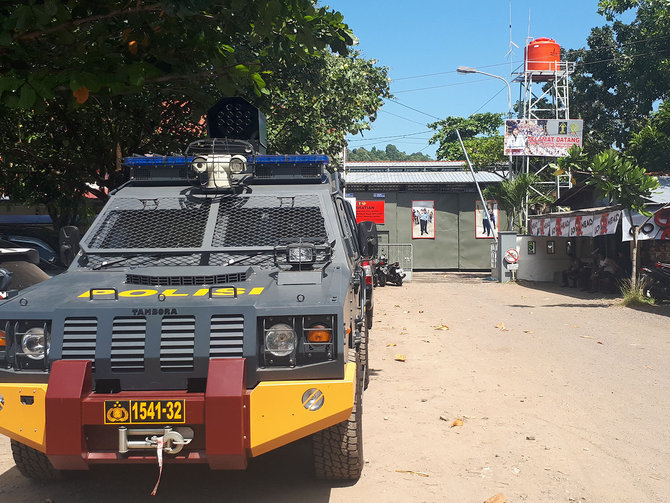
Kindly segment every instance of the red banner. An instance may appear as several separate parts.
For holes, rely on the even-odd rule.
[[[356,201],[356,219],[357,223],[364,221],[371,221],[380,224],[385,224],[385,201],[381,200],[376,200],[372,201]]]

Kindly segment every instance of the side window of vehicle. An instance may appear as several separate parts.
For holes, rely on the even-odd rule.
[[[345,210],[346,218],[348,224],[353,238],[353,244],[356,251],[359,256],[361,253],[358,240],[358,230],[356,222],[356,218],[353,211],[352,207],[348,201],[344,200],[343,202],[343,206]]]
[[[357,255],[357,248],[355,247],[355,243],[342,199],[338,198],[336,201],[336,210],[343,235],[344,245],[346,249],[348,259],[351,260]]]

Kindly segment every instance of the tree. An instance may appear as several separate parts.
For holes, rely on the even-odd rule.
[[[335,161],[341,155],[345,146],[345,134],[355,134],[370,128],[370,123],[376,119],[377,110],[383,105],[383,98],[390,97],[387,68],[376,65],[375,60],[366,60],[354,51],[348,57],[327,53],[310,59],[309,64],[298,66],[286,66],[281,60],[274,65],[271,76],[267,79],[268,93],[255,99],[249,96],[261,109],[268,111],[268,142],[274,151],[284,153],[298,153],[317,152],[330,155]]]
[[[45,202],[56,226],[79,221],[87,207],[84,195],[91,192],[104,199],[104,191],[90,188],[90,184],[114,189],[124,179],[120,158],[135,153],[182,153],[186,145],[203,134],[202,113],[224,95],[244,95],[268,115],[270,140],[285,153],[312,151],[333,154],[341,152],[346,132],[357,132],[369,126],[388,91],[386,69],[347,51],[354,38],[339,13],[316,7],[311,0],[226,0],[220,3],[209,0],[139,2],[127,9],[117,2],[87,2],[74,0],[25,6],[18,2],[0,7],[0,82],[0,189],[14,200],[33,204]],[[47,19],[46,8],[57,7],[57,13]]]
[[[347,159],[354,162],[359,161],[428,161],[433,160],[430,156],[419,152],[408,154],[403,151],[401,151],[394,145],[388,144],[384,150],[377,150],[375,146],[369,151],[362,147],[351,150],[348,150]]]
[[[330,49],[345,56],[354,39],[341,14],[316,5],[312,0],[138,0],[134,2],[107,0],[93,2],[82,0],[46,0],[42,3],[10,1],[0,6],[0,103],[10,108],[30,109],[43,107],[56,96],[69,96],[84,104],[91,95],[115,95],[135,91],[151,83],[170,82],[175,92],[191,96],[204,80],[213,80],[220,92],[231,94],[242,87],[251,86],[260,94],[265,88],[264,74],[267,62],[281,60],[298,63]]]
[[[504,125],[503,114],[481,113],[465,118],[451,116],[441,120],[427,125],[438,132],[429,140],[429,144],[440,143],[437,152],[437,159],[452,160],[464,160],[465,157],[454,130],[458,129],[473,166],[479,169],[485,169],[489,167],[507,163],[507,159],[504,155],[503,135],[499,135],[499,129]]]
[[[633,133],[639,130],[658,100],[668,99],[670,75],[670,55],[668,43],[670,36],[670,4],[664,0],[600,0],[599,13],[605,15],[610,24],[592,29],[587,41],[588,48],[568,51],[566,58],[571,61],[576,61],[576,70],[572,77],[571,115],[583,117],[585,123],[584,149],[591,156],[615,145],[621,148],[627,148]],[[624,23],[618,17],[630,9],[635,9],[635,17],[631,23]]]
[[[650,172],[670,174],[670,101],[666,100],[660,106],[657,112],[651,116],[641,130],[633,134],[627,151],[626,152],[636,160],[638,164]]]
[[[656,177],[648,175],[645,169],[639,166],[635,160],[613,149],[609,149],[594,155],[592,162],[587,159],[578,147],[572,147],[569,152],[569,156],[558,160],[557,165],[560,170],[566,171],[570,169],[585,176],[585,183],[594,186],[599,193],[630,212],[634,211],[647,216],[651,216],[650,212],[646,209],[646,205],[654,190],[659,187],[659,182]],[[637,285],[637,269],[638,227],[633,224],[632,272],[631,281],[633,286]]]
[[[526,203],[526,198],[528,194],[528,204],[547,203],[553,201],[549,197],[533,191],[531,187],[540,181],[540,177],[533,173],[521,173],[510,179],[503,179],[501,183],[488,186],[484,189],[483,194],[485,199],[496,199],[499,207],[507,213],[508,221],[510,229],[514,227],[516,222],[516,227],[520,233],[524,233],[524,210]]]

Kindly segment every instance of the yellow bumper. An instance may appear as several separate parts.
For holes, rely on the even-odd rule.
[[[249,394],[249,437],[251,456],[259,455],[346,420],[351,415],[355,391],[356,365],[348,362],[343,380],[314,380],[261,382]],[[0,394],[4,400],[0,413],[0,433],[45,453],[45,401],[47,384],[13,384],[0,383]]]
[[[13,384],[0,384],[0,394],[4,400],[0,413],[0,433],[20,442],[43,452],[45,451],[45,400],[47,384]]]
[[[355,363],[347,363],[344,380],[318,380],[262,382],[250,393],[250,444],[252,457],[259,455],[348,419],[353,408],[356,370]]]

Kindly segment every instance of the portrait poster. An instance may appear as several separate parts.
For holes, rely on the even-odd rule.
[[[489,220],[480,200],[475,200],[475,239],[494,239],[494,237],[499,231],[499,212],[497,200],[487,200],[486,203],[489,214],[490,220]]]
[[[435,220],[434,201],[412,201],[411,225],[412,229],[412,239],[435,239]]]

